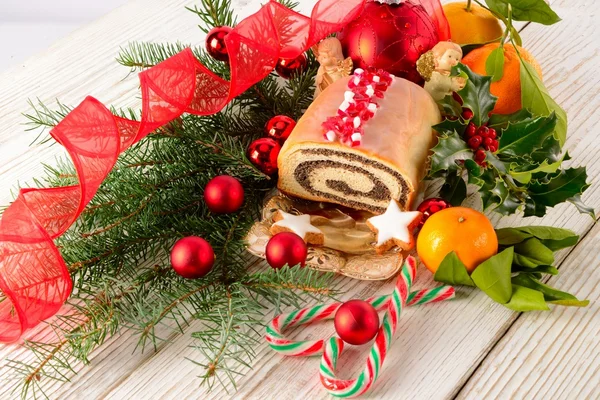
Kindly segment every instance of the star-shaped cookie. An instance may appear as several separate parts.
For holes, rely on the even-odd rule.
[[[295,215],[278,210],[273,217],[274,222],[269,231],[274,235],[281,232],[291,232],[296,234],[302,238],[307,243],[317,245],[322,245],[324,242],[324,235],[320,229],[311,224],[310,215],[306,214],[300,215]]]
[[[367,219],[367,226],[378,235],[375,249],[378,254],[381,254],[393,247],[397,246],[405,250],[411,250],[414,246],[414,238],[412,233],[414,229],[419,223],[422,217],[422,213],[417,211],[402,211],[396,200],[392,199],[385,212],[383,214]]]

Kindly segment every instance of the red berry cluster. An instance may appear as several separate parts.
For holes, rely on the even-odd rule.
[[[473,122],[469,122],[465,131],[465,139],[468,145],[475,153],[475,161],[480,165],[484,165],[486,156],[485,151],[486,150],[493,152],[497,151],[499,144],[497,138],[497,133],[495,129],[487,127],[485,125],[477,127]],[[462,117],[466,120],[470,120],[473,116],[473,112],[469,109],[465,109],[462,114]]]

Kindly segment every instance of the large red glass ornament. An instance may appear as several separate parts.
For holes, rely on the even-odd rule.
[[[209,31],[206,37],[206,49],[209,55],[215,59],[219,61],[227,62],[229,59],[228,53],[225,41],[227,34],[232,31],[232,28],[225,26],[218,26]]]
[[[213,266],[215,258],[213,249],[207,241],[197,236],[188,236],[177,241],[170,253],[170,258],[172,267],[177,274],[187,279],[195,279],[200,278],[209,273]]]
[[[441,198],[431,198],[423,201],[417,208],[419,212],[423,213],[423,218],[421,219],[420,226],[422,226],[427,219],[432,215],[437,212],[444,209],[451,207],[451,204],[445,200]]]
[[[334,320],[334,324],[337,335],[345,342],[355,345],[361,345],[367,343],[376,336],[379,326],[379,317],[374,307],[365,301],[355,299],[344,303],[337,311]]]
[[[307,64],[307,60],[306,55],[303,53],[298,56],[298,57],[290,59],[288,58],[280,58],[277,62],[275,69],[279,76],[285,79],[289,79],[293,74],[299,74],[306,68]]]
[[[420,84],[423,80],[416,69],[416,62],[421,55],[431,49],[440,39],[435,22],[422,5],[414,3],[409,0],[398,4],[384,4],[376,2],[367,3],[361,16],[345,27],[338,36],[342,44],[345,55],[352,58],[356,67],[364,68],[371,67],[385,70],[395,75]]]
[[[297,123],[293,119],[287,116],[281,115],[277,115],[269,120],[266,125],[265,129],[268,137],[272,138],[282,145],[289,136]]]
[[[247,155],[249,160],[262,172],[267,175],[273,175],[277,170],[277,160],[281,147],[274,139],[268,138],[261,138],[252,142],[248,148]]]
[[[210,180],[205,187],[204,194],[204,199],[207,206],[212,213],[231,213],[237,211],[243,203],[244,199],[244,191],[240,182],[236,179],[227,175],[221,175]]]
[[[281,268],[286,265],[293,266],[300,264],[303,267],[305,263],[307,255],[307,246],[303,239],[294,233],[288,232],[281,232],[272,237],[267,244],[265,252],[267,262],[272,268],[277,269]]]

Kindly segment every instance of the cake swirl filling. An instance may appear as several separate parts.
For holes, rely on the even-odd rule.
[[[307,148],[294,153],[295,164],[293,175],[296,182],[306,193],[324,200],[347,205],[354,208],[366,209],[375,213],[382,213],[392,197],[397,199],[403,207],[405,206],[411,189],[401,174],[381,163],[357,154],[338,151],[333,149],[325,149]]]

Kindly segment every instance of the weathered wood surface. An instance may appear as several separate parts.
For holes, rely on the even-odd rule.
[[[599,396],[600,341],[596,337],[600,322],[596,301],[600,297],[598,243],[600,232],[589,217],[578,214],[573,206],[565,205],[553,210],[543,219],[513,217],[494,221],[500,226],[523,224],[545,224],[573,229],[585,237],[572,252],[562,252],[561,276],[551,280],[559,286],[593,302],[587,309],[554,308],[550,313],[514,313],[494,303],[483,294],[460,288],[456,301],[410,309],[403,316],[384,370],[376,387],[366,398],[412,398],[419,399],[474,398],[595,398]],[[51,163],[62,150],[57,146],[28,146],[37,134],[23,130],[21,112],[28,111],[27,98],[39,97],[46,102],[56,98],[67,104],[76,104],[89,94],[115,106],[138,106],[137,81],[114,62],[118,47],[132,40],[201,42],[203,35],[196,27],[196,17],[182,8],[194,2],[189,0],[136,0],[57,43],[47,51],[0,75],[0,204],[6,204],[12,199],[8,191],[17,182],[27,182],[42,172],[41,162]],[[188,336],[173,334],[170,342],[162,344],[157,351],[134,352],[136,338],[125,336],[112,339],[94,353],[90,364],[68,383],[51,385],[47,393],[52,399],[87,398],[141,399],[200,398],[206,399],[237,398],[259,399],[328,398],[317,377],[318,359],[283,358],[261,345],[251,371],[239,381],[237,393],[228,386],[229,394],[217,384],[211,392],[198,384],[198,368],[184,357],[198,359],[199,353],[189,347],[192,341]],[[540,62],[548,89],[569,114],[569,138],[566,146],[573,158],[572,165],[587,165],[591,177],[599,176],[600,168],[596,155],[599,145],[594,131],[600,122],[600,78],[596,72],[600,59],[600,44],[594,36],[594,1],[553,1],[553,7],[564,20],[551,28],[530,24],[522,30],[524,43]],[[14,398],[9,370],[3,367],[5,358],[27,357],[17,345],[0,346],[0,382],[0,398]],[[390,291],[391,283],[366,283],[340,278],[340,287],[347,292],[346,299]],[[339,364],[340,374],[347,377],[360,370],[367,351],[354,348],[344,354]],[[329,335],[333,332],[332,324],[320,324],[299,333],[301,337]],[[241,18],[258,9],[259,1],[237,0]],[[600,210],[600,187],[594,183],[584,199]],[[415,287],[426,287],[433,284],[428,273],[422,270]],[[314,1],[306,1],[304,11],[310,8]]]

